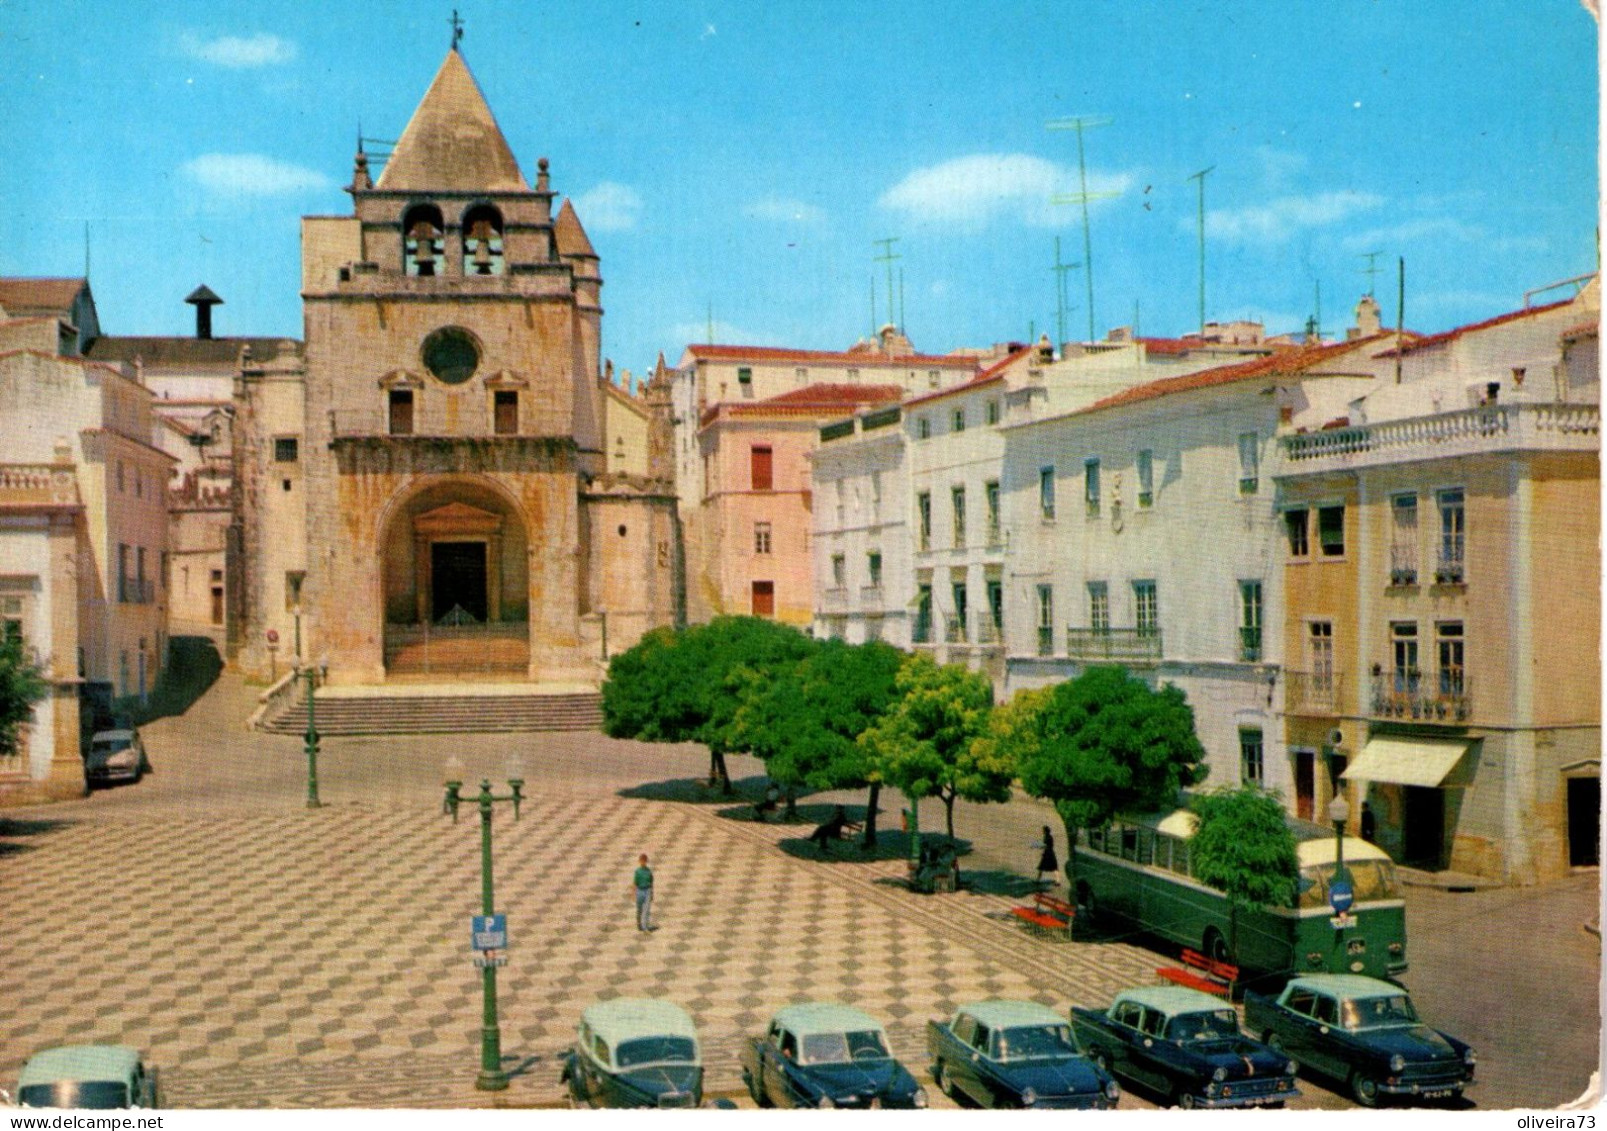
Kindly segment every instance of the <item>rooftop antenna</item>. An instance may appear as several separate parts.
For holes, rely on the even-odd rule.
[[[457,51],[462,40],[464,32],[464,27],[457,10],[454,9],[449,23],[452,28],[451,50]]]
[[[1084,116],[1047,122],[1047,128],[1052,130],[1073,129],[1077,132],[1080,184],[1080,192],[1073,194],[1058,194],[1051,197],[1051,203],[1057,205],[1081,204],[1084,245],[1084,266],[1087,283],[1089,325],[1089,342],[1095,338],[1095,318],[1091,245],[1088,205],[1093,200],[1119,196],[1116,192],[1088,193],[1083,135],[1085,129],[1106,125],[1113,120],[1108,116]]]
[[[1321,290],[1320,277],[1314,280],[1315,289],[1314,336],[1317,343],[1321,343]]]
[[[893,305],[894,299],[892,265],[894,261],[903,257],[892,250],[892,246],[901,237],[890,237],[871,241],[883,247],[882,255],[875,257],[874,261],[887,264],[887,277],[889,312],[887,321],[891,323],[895,322]]]
[[[900,333],[907,333],[907,327],[905,319],[905,304],[904,273],[901,266],[898,273],[898,305],[899,313],[898,326]]]
[[[870,340],[875,341],[877,337],[876,300],[875,278],[874,271],[870,277]]]
[[[714,344],[714,326],[712,314],[712,301],[709,301],[707,309],[707,326],[706,330],[707,338],[707,344]]]
[[[1066,313],[1069,307],[1066,279],[1067,273],[1080,267],[1080,263],[1061,263],[1061,239],[1057,236],[1055,240],[1055,263],[1052,269],[1056,276],[1057,310],[1057,350],[1067,341],[1065,321]]]
[[[1199,261],[1199,321],[1202,339],[1203,338],[1206,318],[1206,269],[1205,226],[1205,177],[1214,170],[1215,165],[1191,175],[1188,179],[1198,181],[1198,239]]]
[[[84,276],[86,280],[90,277],[91,256],[90,233],[90,223],[86,220],[84,226]]]
[[[1367,296],[1375,296],[1375,290],[1374,279],[1380,269],[1376,265],[1376,258],[1383,253],[1376,251],[1363,253],[1361,257],[1368,260],[1367,268],[1362,269],[1362,273],[1367,275],[1369,280],[1368,285]]]
[[[1140,319],[1140,300],[1135,298],[1134,305],[1133,336],[1135,340],[1141,338]]]
[[[1404,346],[1403,330],[1404,324],[1404,257],[1398,257],[1398,290],[1397,313],[1397,327],[1395,357],[1395,383],[1400,385],[1402,378],[1402,354]]]

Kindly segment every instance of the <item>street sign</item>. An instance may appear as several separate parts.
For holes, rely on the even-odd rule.
[[[506,914],[495,914],[488,916],[473,916],[471,930],[471,949],[478,951],[502,950],[507,948]]]
[[[1357,924],[1357,919],[1354,915],[1344,914],[1343,913],[1330,918],[1331,926],[1336,930],[1340,930],[1354,928]]]
[[[1330,903],[1337,915],[1344,916],[1350,909],[1353,903],[1354,895],[1352,886],[1349,879],[1336,879],[1330,883]]]
[[[505,966],[508,962],[506,955],[499,955],[494,951],[488,950],[476,955],[473,961],[475,967],[479,969],[495,968]]]

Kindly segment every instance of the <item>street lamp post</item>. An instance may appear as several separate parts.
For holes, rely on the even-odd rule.
[[[491,819],[494,803],[511,801],[516,821],[519,816],[524,780],[522,767],[516,756],[508,765],[510,794],[494,795],[489,779],[482,778],[478,794],[465,799],[478,805],[481,827],[482,915],[489,919],[494,913],[493,867]],[[483,1010],[480,1073],[476,1080],[476,1088],[485,1091],[498,1091],[508,1088],[508,1077],[501,1069],[500,1031],[497,1008],[496,971],[493,963],[487,961],[483,970]],[[444,807],[456,824],[463,776],[463,764],[455,756],[447,760]]]
[[[1336,848],[1335,880],[1342,880],[1347,877],[1343,857],[1343,840],[1350,813],[1350,808],[1348,802],[1342,793],[1336,793],[1327,810],[1329,818],[1335,828]]]
[[[312,809],[320,807],[317,777],[317,758],[319,751],[319,737],[315,723],[315,682],[327,678],[328,663],[326,658],[316,665],[309,663],[301,665],[301,673],[306,680],[307,728],[305,734],[305,749],[308,765],[307,794],[306,808]]]

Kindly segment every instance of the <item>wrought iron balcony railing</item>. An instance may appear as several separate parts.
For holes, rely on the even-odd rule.
[[[1066,631],[1066,655],[1072,659],[1122,663],[1146,663],[1159,661],[1163,655],[1161,635],[1159,629],[1100,629],[1068,627]]]
[[[1370,712],[1374,717],[1408,720],[1430,723],[1461,724],[1469,719],[1472,707],[1469,683],[1463,668],[1446,668],[1430,676],[1413,669],[1382,672],[1372,677]]]
[[[1314,672],[1285,671],[1285,687],[1286,709],[1290,714],[1328,716],[1339,714],[1342,703],[1343,675],[1335,669]]]

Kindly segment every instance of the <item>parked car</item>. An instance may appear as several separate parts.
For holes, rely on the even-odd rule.
[[[1117,1104],[1121,1090],[1107,1070],[1096,1065],[1080,1052],[1068,1022],[1049,1008],[1030,1002],[991,1000],[962,1007],[949,1022],[930,1021],[928,1025],[928,1044],[934,1078],[945,1094],[956,1098],[961,1095],[985,1107],[1012,1108],[1108,1108]]]
[[[602,1108],[695,1108],[701,1104],[703,1069],[699,1042],[692,1019],[681,1007],[666,1001],[650,999],[619,999],[593,1004],[583,1012],[574,1046],[566,1056],[561,1081],[567,1084],[574,1104]]]
[[[53,1048],[39,1052],[25,1064],[19,1079],[16,1101],[21,1107],[90,1109],[153,1108],[159,1106],[157,1070],[145,1066],[138,1051],[130,1047],[110,1045],[80,1045]]]
[[[138,782],[150,768],[144,747],[138,731],[133,729],[110,729],[96,732],[92,737],[89,750],[85,758],[86,779],[92,784],[123,780]]]
[[[1223,1108],[1255,1106],[1281,1106],[1299,1093],[1295,1083],[1296,1063],[1278,1050],[1245,1037],[1239,1030],[1236,1013],[1228,1002],[1198,990],[1176,986],[1131,989],[1120,993],[1107,1011],[1073,1007],[1070,1014],[1075,1037],[1088,1056],[1128,1084],[1148,1087],[1182,1108]]]
[[[1246,1027],[1316,1071],[1346,1083],[1357,1102],[1371,1108],[1385,1095],[1429,1100],[1455,1098],[1474,1083],[1475,1054],[1468,1045],[1421,1022],[1406,990],[1395,984],[1358,975],[1314,975],[1291,980],[1277,998],[1247,991],[1244,999]]]
[[[924,1108],[927,1103],[926,1091],[891,1054],[885,1028],[865,1012],[848,1006],[826,1003],[789,1005],[776,1013],[763,1037],[748,1039],[741,1050],[743,1079],[760,1107],[847,1108]]]

